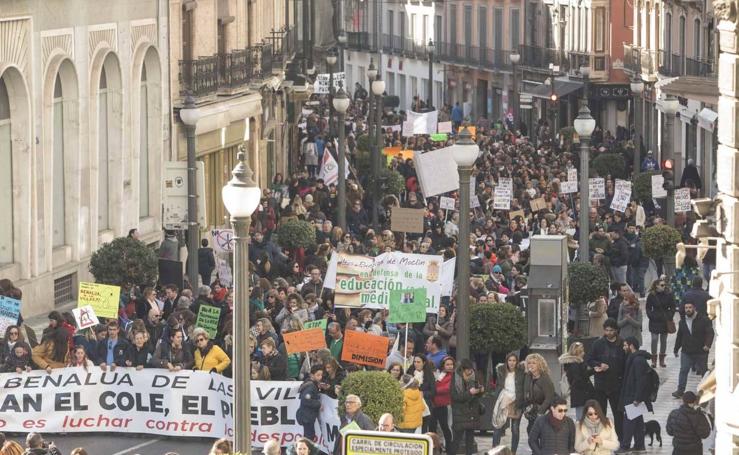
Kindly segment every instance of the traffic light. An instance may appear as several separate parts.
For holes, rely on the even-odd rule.
[[[556,102],[558,100],[558,96],[554,93],[553,92],[550,96],[550,100],[553,102]]]
[[[662,161],[663,188],[664,190],[669,191],[674,190],[674,163],[672,159],[666,159]]]

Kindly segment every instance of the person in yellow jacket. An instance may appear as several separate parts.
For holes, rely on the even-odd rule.
[[[230,365],[231,361],[226,353],[218,346],[209,340],[209,336],[206,330],[198,327],[193,332],[192,338],[195,340],[196,347],[194,355],[194,369],[209,372],[216,372],[220,374]]]
[[[402,377],[403,391],[403,413],[402,420],[398,426],[399,431],[407,433],[416,433],[422,425],[423,415],[426,408],[422,393],[419,389],[418,381],[413,377],[407,374]]]

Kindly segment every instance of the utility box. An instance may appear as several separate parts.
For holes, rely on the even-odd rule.
[[[561,369],[558,364],[558,356],[563,353],[568,316],[568,281],[567,269],[569,259],[567,245],[567,236],[557,235],[539,235],[531,237],[530,248],[530,262],[529,279],[527,284],[528,296],[528,308],[527,313],[529,350],[533,353],[540,353],[545,359],[550,368],[552,381],[558,385],[561,375]]]

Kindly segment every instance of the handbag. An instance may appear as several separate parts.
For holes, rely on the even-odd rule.
[[[669,320],[666,323],[667,334],[672,334],[676,333],[676,326],[674,321],[673,320]]]

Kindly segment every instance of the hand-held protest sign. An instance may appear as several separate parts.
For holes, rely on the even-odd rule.
[[[327,329],[328,320],[326,319],[318,319],[320,320],[308,321],[303,324],[304,329],[306,330],[315,328],[319,328],[324,331]]]
[[[589,178],[589,198],[591,201],[594,200],[605,199],[605,182],[604,178]]]
[[[196,326],[205,329],[211,339],[216,337],[218,330],[218,325],[220,318],[222,309],[213,306],[205,305],[200,305],[197,317]]]
[[[325,336],[325,331],[320,328],[313,328],[299,331],[283,333],[283,338],[285,345],[287,354],[306,352],[327,348]]]
[[[450,197],[446,197],[442,196],[439,201],[439,205],[441,209],[450,210],[455,210],[455,199]]]
[[[664,178],[661,174],[651,175],[651,194],[654,199],[667,197],[667,191],[664,187]]]
[[[417,233],[423,233],[423,218],[425,213],[425,209],[417,209],[393,207],[391,213],[391,230],[396,232]]]
[[[81,330],[98,325],[99,321],[92,307],[88,305],[83,307],[78,308],[74,308],[72,311],[76,321],[77,326]]]
[[[389,313],[389,322],[394,323],[403,323],[424,322],[426,319],[426,288],[417,288],[415,289],[402,289],[390,291]]]
[[[691,212],[691,202],[690,188],[680,188],[674,190],[674,202],[675,212]]]
[[[410,434],[391,432],[369,431],[364,431],[351,429],[342,433],[343,439],[344,455],[367,455],[390,454],[415,455],[431,455],[433,452],[433,443],[430,436],[423,434]]]
[[[344,335],[344,339],[341,360],[358,364],[371,366],[380,368],[384,368],[385,361],[387,357],[389,345],[387,337],[379,336],[356,331],[357,330],[347,330]]]
[[[234,241],[234,234],[232,229],[212,229],[211,234],[213,241],[214,250],[217,252],[224,252],[228,253],[233,252]]]
[[[424,196],[427,198],[459,189],[459,177],[456,163],[453,158],[452,150],[449,146],[423,153],[417,151],[414,155],[413,159],[416,170],[419,183]]]
[[[616,211],[624,212],[631,198],[632,186],[630,181],[616,179],[615,184],[615,190],[613,199],[610,208]]]
[[[20,315],[21,301],[19,300],[4,296],[0,296],[0,335],[4,336],[6,331],[9,326],[17,324]]]
[[[80,308],[88,305],[92,307],[95,313],[98,317],[111,318],[117,318],[120,299],[120,287],[107,285],[97,283],[79,282],[78,304],[77,307]]]

